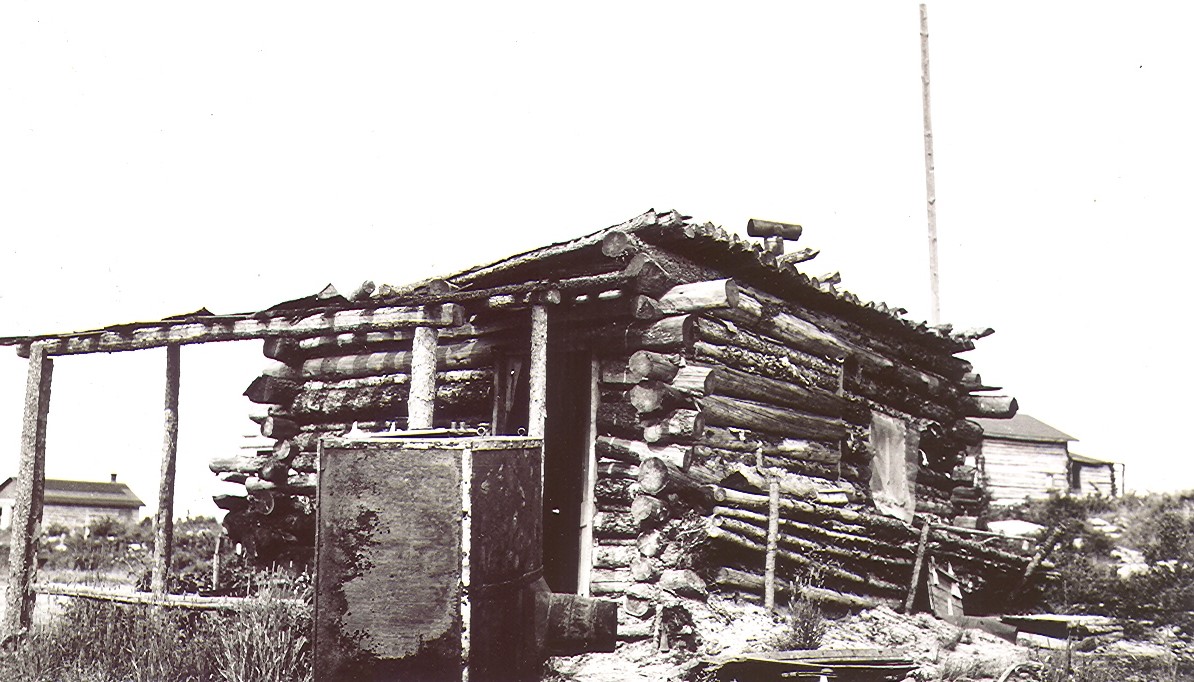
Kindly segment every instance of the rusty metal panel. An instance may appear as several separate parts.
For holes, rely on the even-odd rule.
[[[471,680],[538,680],[541,653],[535,640],[534,623],[535,594],[530,588],[542,575],[542,505],[540,440],[522,439],[522,446],[511,449],[491,449],[493,443],[478,442],[472,451],[470,584],[469,593],[471,603],[469,671]]]
[[[323,448],[319,481],[316,595],[316,678],[322,680],[460,680],[462,667],[461,626],[461,451],[453,449],[407,449],[389,444]]]

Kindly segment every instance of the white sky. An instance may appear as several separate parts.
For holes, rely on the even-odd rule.
[[[803,244],[823,249],[810,274],[842,270],[845,289],[928,316],[918,8],[916,2],[860,3],[439,3],[5,3],[0,14],[0,335],[76,330],[191,311],[242,312],[314,292],[330,281],[347,293],[364,279],[401,284],[599,229],[655,206],[741,231],[750,216],[804,224]],[[933,105],[944,318],[960,327],[990,325],[998,331],[970,355],[987,382],[1005,386],[1025,411],[1079,438],[1073,451],[1126,462],[1130,487],[1194,488],[1183,400],[1194,373],[1182,358],[1192,217],[1194,44],[1187,36],[1194,11],[1177,4],[930,3]],[[49,428],[48,476],[103,479],[113,470],[153,507],[160,449],[164,351],[57,359]],[[253,430],[241,392],[263,367],[259,342],[184,348],[178,511],[214,514],[206,461]],[[9,351],[0,358],[0,469],[16,472],[25,363]]]

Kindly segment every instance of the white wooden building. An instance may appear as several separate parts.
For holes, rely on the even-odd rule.
[[[974,419],[983,427],[984,433],[977,459],[979,474],[991,497],[992,504],[1016,504],[1026,500],[1046,497],[1051,493],[1066,493],[1070,488],[1069,474],[1070,458],[1068,444],[1076,438],[1024,413],[1018,413],[1010,419]]]

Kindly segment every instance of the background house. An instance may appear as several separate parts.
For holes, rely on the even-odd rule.
[[[58,525],[74,528],[84,528],[93,521],[106,517],[121,521],[134,522],[138,520],[143,503],[127,485],[116,480],[116,475],[112,474],[109,482],[80,481],[49,479],[45,481],[43,528]],[[14,479],[10,477],[0,486],[0,529],[11,528],[15,494]]]
[[[1046,497],[1051,493],[1118,495],[1121,488],[1116,476],[1114,463],[1069,452],[1069,442],[1077,439],[1027,414],[1019,413],[1010,419],[976,419],[984,431],[977,459],[981,480],[988,490],[993,504],[1014,504],[1026,500]]]

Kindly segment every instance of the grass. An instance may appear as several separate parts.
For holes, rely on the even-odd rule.
[[[0,653],[0,679],[36,682],[301,682],[312,679],[310,609],[281,601],[267,591],[235,613],[155,608],[81,599],[73,600],[47,623],[37,624],[19,643]]]

